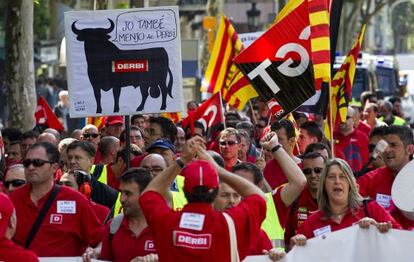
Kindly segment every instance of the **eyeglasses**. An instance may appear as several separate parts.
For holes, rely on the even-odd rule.
[[[131,139],[135,139],[138,140],[142,139],[142,136],[136,135],[138,136],[130,136]]]
[[[163,168],[154,166],[155,167],[147,167],[143,166],[143,168],[147,169],[150,173],[159,173],[163,171],[164,170]]]
[[[220,141],[219,144],[220,146],[224,146],[229,145],[227,146],[232,146],[239,143],[240,142],[230,140],[228,141]]]
[[[21,179],[12,179],[14,180],[4,181],[3,183],[5,187],[5,188],[9,188],[10,184],[11,185],[14,187],[18,187],[23,185],[27,182],[25,180]]]
[[[96,138],[100,135],[98,134],[83,134],[83,137],[87,139],[90,138]]]
[[[306,175],[310,175],[312,172],[312,171],[316,174],[320,174],[322,172],[323,168],[319,167],[314,167],[313,169],[311,168],[307,168],[303,169],[303,173]]]
[[[34,167],[40,167],[47,163],[51,163],[50,164],[54,163],[54,162],[46,160],[40,159],[26,159],[23,161],[23,165],[25,168],[29,167],[32,163]]]

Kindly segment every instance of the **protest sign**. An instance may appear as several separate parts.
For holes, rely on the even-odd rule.
[[[80,11],[65,12],[65,33],[67,44],[67,69],[71,117],[77,117],[111,115],[121,115],[141,113],[182,112],[182,80],[181,47],[178,7],[156,7],[152,8],[119,10]]]

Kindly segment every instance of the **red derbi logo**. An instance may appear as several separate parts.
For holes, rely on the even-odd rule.
[[[119,61],[112,61],[112,72],[116,73],[133,72],[147,72],[148,70],[148,61],[146,60],[121,60]]]

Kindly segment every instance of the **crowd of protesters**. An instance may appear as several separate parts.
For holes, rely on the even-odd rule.
[[[266,104],[258,99],[244,114],[229,109],[225,115],[225,123],[208,130],[197,120],[190,129],[159,115],[133,115],[128,133],[125,129],[125,119],[120,116],[108,116],[102,128],[89,124],[74,132],[68,132],[75,123],[67,115],[67,91],[61,91],[54,111],[65,127],[66,132],[60,133],[50,127],[38,133],[39,129],[25,132],[12,127],[3,128],[2,132],[5,149],[0,176],[0,234],[0,261],[37,261],[37,257],[61,257],[82,256],[86,262],[93,258],[114,261],[239,261],[250,255],[266,254],[273,260],[279,260],[295,245],[306,245],[306,240],[357,224],[363,229],[374,225],[383,234],[391,228],[410,230],[414,229],[414,223],[392,203],[391,187],[396,175],[411,160],[414,149],[413,131],[407,125],[398,98],[379,100],[369,92],[363,93],[360,102],[349,104],[346,122],[338,124],[333,133],[333,150],[324,133],[320,117],[305,112],[293,112],[294,121],[287,118],[276,122]],[[191,101],[187,108],[189,114],[199,106]],[[127,147],[127,133],[130,143]]]

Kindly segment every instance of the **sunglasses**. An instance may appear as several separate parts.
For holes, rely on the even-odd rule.
[[[237,143],[239,142],[230,140],[228,141],[220,141],[219,144],[220,146],[224,146],[229,145],[227,146],[232,146],[236,144],[239,144]]]
[[[9,188],[10,184],[11,185],[14,187],[18,187],[23,185],[27,182],[25,180],[21,179],[12,179],[14,180],[4,181],[3,184],[5,187],[5,188]]]
[[[323,168],[317,167],[312,168],[314,169],[310,168],[307,168],[303,169],[303,173],[306,175],[310,175],[312,172],[312,171],[316,174],[320,174],[322,172]]]
[[[96,138],[100,135],[98,134],[83,134],[83,137],[87,139],[90,138]]]
[[[40,167],[47,163],[53,164],[54,162],[46,160],[40,159],[25,159],[22,163],[25,168],[28,168],[32,163],[34,167]]]

